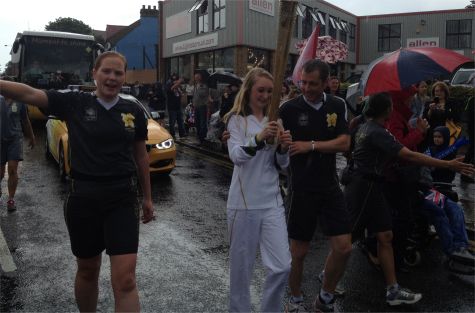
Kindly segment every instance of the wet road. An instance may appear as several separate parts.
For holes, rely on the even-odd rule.
[[[137,278],[143,311],[190,312],[225,312],[227,307],[228,275],[228,250],[225,208],[227,193],[232,173],[228,164],[199,154],[192,150],[180,146],[177,162],[178,166],[169,178],[155,177],[152,183],[153,200],[157,217],[153,223],[141,226]],[[3,199],[0,205],[0,227],[18,269],[12,273],[0,272],[0,312],[17,311],[25,312],[76,311],[73,290],[75,263],[70,251],[68,235],[64,222],[62,205],[67,192],[67,184],[61,183],[55,163],[44,158],[42,144],[45,132],[37,131],[38,145],[32,152],[26,154],[20,170],[21,180],[17,197],[18,212],[7,214]],[[423,266],[412,273],[399,275],[400,284],[424,293],[423,298],[415,307],[389,308],[384,302],[384,285],[381,273],[369,266],[364,256],[355,249],[343,281],[348,295],[336,302],[339,311],[473,311],[474,291],[474,277],[465,277],[448,273],[443,266],[439,243],[435,241],[425,253]],[[315,278],[322,267],[328,247],[321,235],[316,237],[305,267],[304,291],[310,302],[316,293],[320,284]],[[113,298],[109,280],[109,259],[104,256],[100,282],[99,311],[109,311],[113,310]],[[253,302],[257,309],[265,270],[258,263],[252,288]],[[3,182],[3,191],[7,185]]]

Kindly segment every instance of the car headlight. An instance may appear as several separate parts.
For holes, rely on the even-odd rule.
[[[156,143],[156,148],[160,150],[167,149],[171,148],[173,145],[173,139],[168,139],[164,141],[157,144]]]

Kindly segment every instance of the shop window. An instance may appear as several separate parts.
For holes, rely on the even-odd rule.
[[[270,69],[270,55],[268,51],[259,49],[249,48],[248,51],[248,59],[247,70],[251,70],[252,68],[259,67],[263,68],[269,71]]]
[[[198,68],[207,70],[209,72],[213,72],[214,66],[214,52],[212,51],[208,52],[203,52],[198,54]]]
[[[234,73],[234,49],[232,48],[227,48],[229,49],[224,49],[215,51],[214,54],[214,71],[221,71]]]
[[[189,77],[191,70],[191,55],[186,55],[180,57],[170,58],[168,64],[168,76],[169,78],[172,74],[176,74],[180,77],[190,78]]]
[[[465,19],[463,20],[448,20],[446,23],[446,48],[451,49],[462,49],[471,48],[472,40],[471,41],[472,33],[472,19]]]
[[[378,52],[389,52],[397,50],[401,47],[401,24],[382,24],[384,25],[379,25],[378,30]]]

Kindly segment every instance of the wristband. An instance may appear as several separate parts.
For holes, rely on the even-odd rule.
[[[312,147],[312,151],[315,151],[315,143],[312,139],[311,143]]]

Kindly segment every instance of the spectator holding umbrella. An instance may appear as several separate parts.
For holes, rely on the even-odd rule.
[[[229,93],[224,95],[222,100],[221,107],[219,114],[222,119],[231,109],[233,107],[236,96],[239,90],[239,84],[235,83],[232,83],[228,85],[229,91]]]

